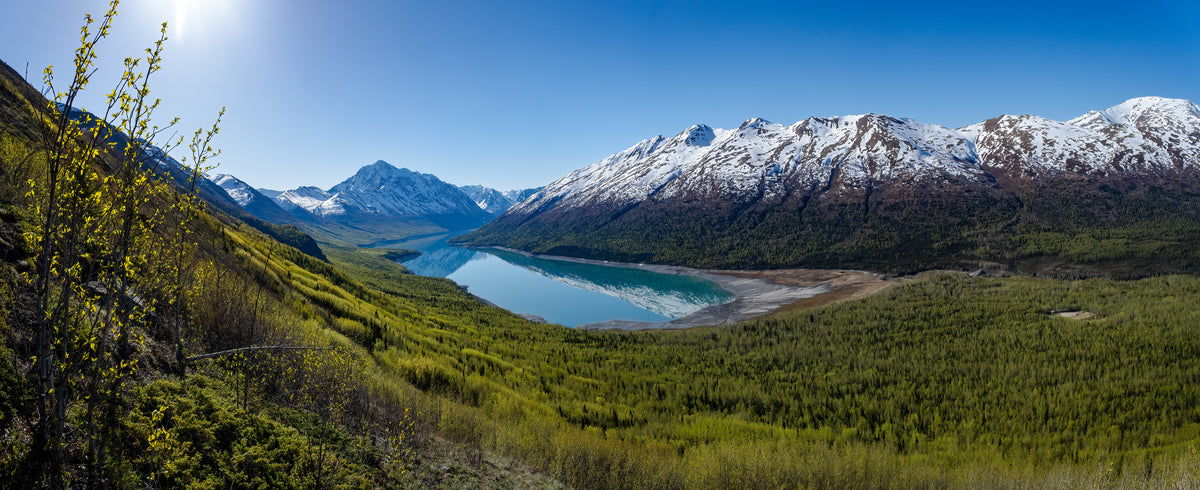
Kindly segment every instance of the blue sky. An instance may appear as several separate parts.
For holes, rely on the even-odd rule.
[[[164,68],[151,88],[163,101],[160,117],[180,115],[185,132],[210,123],[221,105],[229,108],[217,144],[223,151],[218,172],[232,173],[256,186],[285,190],[302,185],[331,186],[379,158],[457,184],[482,184],[504,189],[541,185],[657,134],[672,135],[697,122],[728,129],[753,116],[787,124],[809,117],[877,112],[956,128],[1002,114],[1035,114],[1061,120],[1147,94],[1200,101],[1200,1],[1082,2],[918,2],[508,1],[124,0],[112,36],[101,46],[100,71],[85,107],[96,105],[120,71],[120,59],[137,55],[156,38],[158,23],[171,23]],[[103,0],[9,0],[0,5],[0,58],[40,82],[41,67],[53,63],[65,78],[84,12],[102,13]]]

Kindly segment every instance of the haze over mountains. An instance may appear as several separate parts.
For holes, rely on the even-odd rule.
[[[1193,236],[1194,206],[1200,185],[1200,108],[1187,100],[1143,97],[1063,122],[1032,116],[1001,116],[957,130],[879,114],[807,119],[788,126],[753,118],[732,131],[696,125],[670,138],[656,136],[561,178],[465,239],[476,245],[502,245],[537,252],[623,260],[750,268],[807,265],[870,265],[988,260],[1002,262],[1022,257],[1020,238],[1032,232],[1073,233],[1081,226],[1108,231],[1172,218],[1186,218],[1187,236]],[[1186,237],[1166,234],[1155,239],[1168,242]]]
[[[435,176],[399,168],[381,160],[361,168],[351,177],[328,189],[306,186],[284,191],[257,189],[231,175],[217,175],[212,179],[247,211],[262,219],[277,223],[288,223],[297,225],[323,240],[363,245],[423,234],[474,229],[489,221],[535,189],[502,192],[482,186],[467,186],[460,188],[442,181]]]
[[[541,187],[505,191],[501,191],[480,185],[468,185],[458,187],[466,194],[482,209],[495,216],[499,216],[516,204],[524,200],[541,189]]]

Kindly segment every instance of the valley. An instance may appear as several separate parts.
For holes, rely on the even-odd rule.
[[[732,130],[696,124],[673,136],[655,136],[569,172],[545,186],[456,184],[358,152],[356,145],[408,154],[447,132],[433,159],[461,162],[485,147],[487,158],[454,175],[458,182],[511,157],[491,147],[520,133],[522,151],[570,152],[579,140],[551,141],[555,125],[599,142],[645,112],[575,127],[561,119],[494,125],[467,117],[449,125],[430,114],[465,105],[477,79],[512,90],[500,77],[430,77],[459,89],[453,104],[382,111],[396,120],[421,114],[420,128],[363,130],[360,142],[310,132],[298,113],[275,106],[295,143],[316,154],[331,140],[340,159],[276,191],[211,168],[226,111],[192,134],[149,116],[158,105],[147,86],[161,66],[167,23],[141,65],[130,60],[105,105],[79,108],[119,1],[106,14],[86,18],[73,70],[45,68],[45,91],[0,62],[0,488],[1189,488],[1200,480],[1200,170],[1200,106],[1180,98],[1140,97],[1062,121],[1031,115],[1001,115],[955,129],[884,114],[812,117],[785,126],[754,117]],[[359,123],[341,111],[369,96],[425,93],[417,89],[372,91],[368,80],[356,78],[348,100],[323,85],[303,111],[338,109],[336,126]],[[482,106],[518,114],[541,106],[497,97]],[[290,170],[295,163],[271,153],[271,165]],[[270,134],[234,118],[227,126]]]

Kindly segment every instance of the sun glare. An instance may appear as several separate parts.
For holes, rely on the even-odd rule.
[[[176,0],[175,11],[175,33],[181,41],[185,35],[188,17],[188,11],[192,0]]]
[[[174,19],[171,27],[175,38],[181,42],[190,36],[194,36],[193,31],[202,31],[214,28],[216,24],[229,21],[233,11],[233,0],[173,0],[174,6]]]

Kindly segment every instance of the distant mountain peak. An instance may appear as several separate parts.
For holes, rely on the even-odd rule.
[[[714,130],[707,125],[701,124],[699,125],[694,125],[689,128],[682,134],[686,134],[685,143],[691,146],[709,146],[716,137]]]
[[[426,218],[450,228],[475,227],[487,221],[489,216],[455,186],[442,181],[435,176],[397,167],[383,160],[378,160],[359,169],[351,177],[327,190],[306,186],[281,193],[274,199],[288,209],[301,208],[322,218],[369,218],[381,216]]]
[[[774,125],[771,122],[759,117],[755,117],[746,120],[740,125],[738,129],[741,130],[749,128],[758,128],[765,125]]]
[[[1194,118],[1200,118],[1200,107],[1188,100],[1150,96],[1130,99],[1102,111],[1091,111],[1067,122],[1078,125],[1095,129],[1104,125],[1112,125],[1121,124],[1137,126],[1141,121],[1148,125],[1159,125],[1165,120],[1172,120],[1176,121]]]
[[[542,188],[515,189],[502,192],[482,185],[467,185],[458,187],[481,208],[494,216],[501,215],[514,205],[526,199]]]
[[[359,168],[354,175],[346,181],[358,180],[376,181],[414,174],[422,175],[404,168],[400,168],[382,160],[377,160],[376,162]],[[344,182],[338,185],[346,184]]]
[[[252,189],[249,185],[232,175],[228,174],[216,174],[209,179],[225,190],[229,196],[235,200],[241,207],[245,208],[253,199]]]

